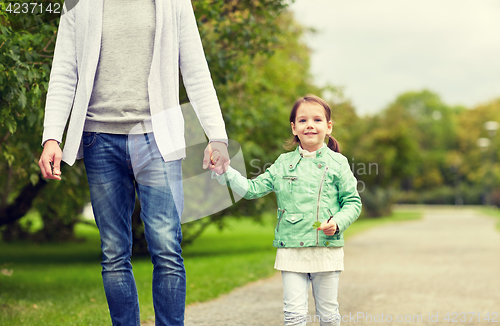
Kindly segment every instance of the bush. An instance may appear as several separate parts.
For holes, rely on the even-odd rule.
[[[360,194],[362,201],[363,207],[362,212],[362,216],[372,218],[384,216],[388,216],[392,214],[391,208],[393,203],[393,192],[391,189],[387,189],[379,187],[372,188],[367,188],[362,192]]]
[[[417,204],[440,205],[482,205],[482,199],[483,191],[481,187],[465,185],[464,183],[458,191],[454,187],[444,186],[424,191],[406,191],[397,193],[394,200],[399,204]]]

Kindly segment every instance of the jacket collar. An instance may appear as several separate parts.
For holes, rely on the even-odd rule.
[[[289,165],[289,171],[291,171],[295,170],[302,157],[299,150],[299,146],[297,146],[291,157]],[[321,148],[316,151],[316,159],[321,158],[325,153],[327,149],[326,145],[324,143]]]

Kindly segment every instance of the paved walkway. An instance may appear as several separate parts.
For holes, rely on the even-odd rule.
[[[500,325],[500,233],[495,228],[496,219],[482,215],[468,208],[449,208],[425,208],[423,220],[391,224],[364,232],[348,240],[345,249],[345,271],[341,274],[339,295],[340,311],[344,319],[343,325],[378,325],[382,323],[398,325],[453,325],[452,320],[464,325],[477,324],[479,317],[482,325]],[[186,309],[185,326],[197,325],[218,326],[283,325],[281,276],[277,273],[274,277],[247,285],[219,298],[206,303],[190,305]],[[310,295],[309,311],[312,319],[314,315],[314,302]],[[320,325],[314,322],[307,325]],[[445,320],[448,313],[449,321]],[[489,317],[489,323],[484,317]]]

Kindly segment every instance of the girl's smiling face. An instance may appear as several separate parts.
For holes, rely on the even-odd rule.
[[[293,134],[299,138],[301,147],[306,150],[312,152],[320,149],[323,145],[326,135],[331,133],[332,129],[332,121],[327,121],[325,113],[325,108],[321,105],[314,103],[303,102],[297,110],[295,122],[291,122],[291,125]]]

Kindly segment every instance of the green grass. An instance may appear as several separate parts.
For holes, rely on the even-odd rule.
[[[499,209],[495,207],[484,207],[480,209],[480,213],[481,212],[487,215],[497,218],[497,221],[496,228],[499,232],[500,230],[500,209]]]
[[[78,225],[77,235],[88,240],[80,243],[53,243],[38,245],[27,243],[0,243],[0,325],[111,325],[100,273],[100,248],[99,239],[96,229],[86,225]],[[264,216],[262,225],[246,219],[231,219],[223,232],[211,227],[192,245],[185,248],[183,253],[187,274],[187,304],[209,300],[240,286],[259,279],[268,277],[276,272],[273,268],[276,249],[272,247],[275,218],[271,213]],[[149,258],[135,258],[133,263],[141,307],[141,317],[143,321],[152,320],[154,315],[151,295],[152,267]],[[389,222],[416,219],[421,213],[397,212],[392,217],[377,219],[359,219],[345,233],[346,238],[372,227]]]
[[[344,239],[346,240],[354,235],[371,228],[383,225],[388,223],[408,221],[420,219],[422,216],[422,212],[404,211],[395,211],[392,215],[388,217],[372,218],[363,218],[359,219],[352,224],[344,233]]]

